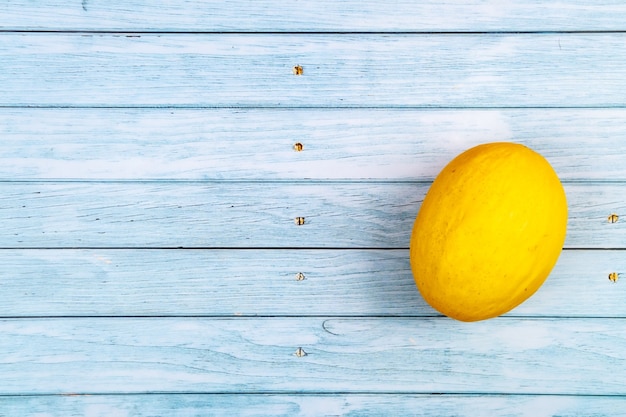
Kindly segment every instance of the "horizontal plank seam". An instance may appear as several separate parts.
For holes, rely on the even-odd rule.
[[[234,321],[254,319],[259,320],[290,319],[317,319],[325,321],[330,320],[371,320],[375,321],[394,320],[406,320],[431,319],[447,321],[452,319],[442,315],[395,315],[391,314],[387,315],[316,315],[296,314],[256,315],[252,314],[234,315],[204,315],[198,314],[164,315],[44,315],[0,316],[0,320],[11,321],[46,320],[54,321],[59,320],[125,320],[168,319],[197,319],[219,321]],[[626,321],[626,316],[584,316],[562,315],[516,315],[510,313],[490,320],[511,320],[518,321],[522,320],[543,321],[590,321],[607,320]]]
[[[44,105],[30,104],[18,104],[4,105],[0,104],[0,110],[50,109],[48,110],[67,109],[78,110],[82,109],[113,110],[127,110],[142,109],[151,110],[155,109],[164,110],[240,110],[244,111],[259,110],[289,111],[294,110],[411,110],[420,111],[437,110],[446,111],[457,110],[461,111],[508,110],[615,110],[626,109],[626,105],[614,105],[610,104],[602,105],[542,106],[531,105],[525,106],[451,106],[429,105],[346,105],[339,106],[335,105],[322,106],[316,105],[309,106],[305,105],[291,105],[287,106],[265,105],[174,105],[167,104],[157,105],[62,105],[48,104]]]
[[[324,246],[304,247],[239,247],[235,246],[231,247],[208,247],[192,246],[188,247],[180,246],[167,247],[149,246],[115,246],[111,247],[103,246],[57,247],[45,247],[26,246],[22,247],[0,247],[0,251],[64,251],[87,250],[128,251],[128,250],[155,251],[405,251],[411,249],[408,247],[328,247]],[[606,248],[592,247],[563,247],[562,251],[593,251],[597,252],[606,251],[626,251],[626,248],[622,248],[610,247]]]
[[[157,184],[161,183],[168,184],[217,184],[221,183],[226,184],[290,184],[297,185],[308,184],[312,185],[329,184],[410,184],[428,184],[432,183],[433,179],[412,180],[397,179],[309,179],[305,178],[301,179],[265,179],[261,178],[255,179],[214,179],[210,178],[200,179],[185,179],[171,178],[149,179],[120,179],[112,178],[100,179],[48,178],[24,178],[18,179],[0,178],[0,184],[69,184],[81,183],[116,184]],[[621,181],[617,180],[607,180],[618,183],[626,181],[626,180]]]
[[[433,182],[435,178],[415,179],[371,179],[367,178],[359,179],[309,179],[305,178],[301,179],[216,179],[183,179],[171,178],[149,179],[106,179],[38,178],[9,179],[0,177],[0,184],[43,184],[47,185],[62,184],[133,184],[137,185],[146,184],[187,184],[192,185],[215,184],[273,184],[307,186],[328,185],[348,185],[353,184],[368,185],[373,184],[428,185]],[[599,179],[570,178],[562,179],[561,183],[569,185],[626,185],[626,179],[621,178],[615,179]]]
[[[406,395],[424,397],[454,397],[458,398],[467,397],[557,397],[612,398],[626,398],[625,394],[600,394],[544,393],[538,392],[534,393],[494,392],[436,392],[400,390],[396,391],[383,390],[379,391],[370,390],[338,391],[316,391],[288,390],[282,391],[274,390],[266,391],[159,391],[117,392],[111,393],[90,391],[61,393],[44,392],[40,393],[6,394],[0,394],[0,398],[25,398],[48,397],[70,397],[93,396],[106,397],[157,396],[194,396],[198,395],[215,396],[247,396],[251,397],[258,396],[320,396],[352,395],[359,396],[389,396]]]
[[[55,247],[23,246],[8,246],[6,247],[0,247],[0,251],[57,250],[69,251],[76,250],[123,250],[127,251],[132,250],[146,250],[163,251],[167,250],[176,251],[278,251],[309,251],[313,250],[326,251],[406,251],[411,248],[407,247],[331,247],[319,246],[309,247],[305,246],[249,247],[234,247],[206,246],[202,247],[198,246],[113,246],[59,246]],[[561,249],[564,251],[625,251],[626,247],[572,247],[566,246]]]
[[[380,251],[409,250],[409,246],[403,247],[378,247],[336,246],[299,246],[295,247],[291,246],[227,246],[1,246],[0,251],[15,250],[117,250],[143,250],[166,251],[291,251],[295,250],[308,251],[312,250],[329,251]],[[602,249],[592,248],[595,250],[604,250]],[[617,250],[614,247],[609,250]]]
[[[51,251],[64,250],[117,250],[121,251],[132,250],[173,251],[288,251],[296,250],[301,251],[396,251],[404,251],[409,249],[409,247],[342,247],[320,246],[283,247],[281,246],[272,247],[268,246],[264,247],[226,246],[192,246],[188,247],[182,246],[90,246],[77,246],[57,247],[49,246],[45,247],[27,246],[22,247],[18,246],[12,247],[0,247],[0,251],[20,250],[21,251],[34,251],[47,250]],[[573,247],[564,247],[563,251],[624,251],[626,248]]]
[[[220,315],[210,314],[159,314],[157,315],[0,315],[0,321],[57,320],[86,320],[90,319],[123,320],[168,319],[196,319],[222,321],[229,321],[251,319],[263,320],[284,319],[308,319],[331,320],[346,320],[357,319],[361,320],[406,319],[446,319],[441,315],[331,315],[281,314],[270,315],[264,314],[257,315],[253,314],[224,314]],[[554,316],[536,316],[522,317],[506,316],[510,318],[534,319],[538,318],[549,319],[559,319],[562,317]],[[593,317],[584,316],[580,317],[563,317],[574,319],[619,319],[623,317]]]
[[[528,35],[583,34],[626,34],[626,29],[616,30],[510,30],[468,31],[424,31],[416,30],[362,31],[323,30],[313,31],[254,31],[250,30],[204,31],[162,30],[95,30],[73,29],[0,29],[0,34],[66,34],[129,35],[137,34],[142,35],[279,35],[304,36],[319,35],[323,36],[342,35],[417,35],[477,36],[508,35]]]
[[[337,395],[364,396],[385,396],[408,395],[419,397],[430,397],[434,396],[438,397],[471,398],[478,397],[482,398],[487,397],[499,398],[504,397],[569,397],[576,398],[580,397],[591,398],[622,398],[626,399],[626,394],[554,394],[538,393],[534,394],[524,393],[492,393],[488,394],[476,393],[441,393],[437,392],[429,393],[416,393],[409,391],[361,391],[357,392],[347,391],[296,391],[288,393],[291,396],[301,397],[314,396],[329,397]],[[30,393],[18,394],[0,394],[0,398],[45,397],[89,396],[108,397],[159,396],[163,395],[172,396],[194,395],[203,396],[225,396],[242,395],[248,397],[281,396],[286,394],[279,391],[260,391],[239,393],[226,391],[202,392],[170,391],[148,391],[146,392],[112,393],[102,393],[96,392],[88,394],[79,394],[73,393],[69,394],[47,393],[34,394]]]

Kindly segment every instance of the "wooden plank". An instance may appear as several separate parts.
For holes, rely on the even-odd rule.
[[[408,248],[413,221],[430,183],[324,183],[308,182],[294,183],[272,182],[63,182],[56,183],[3,182],[0,186],[0,221],[3,226],[0,247],[8,248],[171,247],[258,247],[305,248],[309,247],[380,248]],[[565,185],[569,205],[569,221],[566,247],[597,248],[626,248],[626,222],[620,220],[612,224],[607,218],[613,213],[619,216],[626,212],[624,183],[569,183]]]
[[[306,2],[255,1],[233,0],[227,2],[194,0],[185,2],[184,7],[164,0],[139,0],[125,1],[123,5],[101,0],[86,0],[71,2],[48,0],[35,3],[25,0],[16,0],[2,6],[0,17],[0,30],[119,30],[148,31],[378,31],[521,31],[570,30],[623,30],[626,12],[623,2],[606,0],[592,3],[576,0],[561,1],[557,3],[517,0],[504,3],[495,1],[465,2],[459,0],[440,2],[432,0],[420,1],[400,0],[385,4],[371,0],[350,0],[339,2],[328,0],[317,0]]]
[[[626,180],[626,145],[623,140],[626,135],[626,109],[501,109],[477,110],[326,109],[30,109],[0,108],[0,178],[6,180],[21,179],[147,179],[234,180],[262,178],[268,180],[319,179],[431,180],[447,162],[463,150],[480,143],[495,141],[516,141],[527,145],[546,156],[563,180],[589,179]],[[293,151],[295,142],[304,145],[300,152]]]
[[[0,250],[0,317],[64,316],[324,316],[427,316],[440,315],[423,301],[413,282],[406,250],[284,250]],[[626,258],[623,251],[599,251],[565,250],[548,280],[532,298],[507,315],[514,317],[626,317]],[[623,274],[615,284],[607,276],[613,272]]]
[[[329,107],[406,106],[429,107],[601,107],[626,105],[626,58],[626,33],[599,33],[468,35],[320,35],[151,34],[133,35],[47,33],[43,34],[2,33],[0,45],[0,83],[3,87],[0,106],[148,106]],[[302,65],[303,75],[293,74],[294,65]]]
[[[505,396],[381,394],[334,394],[328,395],[294,394],[288,395],[266,394],[153,394],[147,395],[48,396],[5,396],[0,399],[0,410],[8,416],[44,416],[48,417],[85,416],[132,416],[136,417],[169,416],[173,417],[198,415],[258,417],[277,416],[291,417],[296,416],[376,416],[380,415],[413,416],[454,416],[465,415],[471,410],[479,410],[481,417],[524,416],[546,417],[556,415],[564,417],[610,416],[626,408],[626,398],[622,396],[575,396],[527,395]]]
[[[0,384],[5,394],[90,394],[166,392],[179,393],[377,393],[445,393],[607,395],[623,395],[626,391],[626,354],[624,348],[626,337],[623,319],[497,319],[470,324],[443,318],[432,319],[396,318],[373,319],[298,318],[235,319],[24,319],[0,321],[1,340]]]

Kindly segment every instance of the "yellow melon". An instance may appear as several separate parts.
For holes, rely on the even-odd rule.
[[[543,156],[521,144],[499,142],[480,145],[465,151],[450,162],[438,175],[427,193],[414,223],[410,244],[410,262],[416,284],[425,300],[435,309],[448,316],[461,321],[478,321],[498,316],[511,310],[535,293],[544,282],[555,265],[564,244],[567,224],[567,204],[565,192],[554,170]]]

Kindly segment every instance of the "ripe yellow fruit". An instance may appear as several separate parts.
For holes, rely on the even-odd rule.
[[[530,297],[544,282],[555,265],[564,244],[567,225],[567,202],[564,190],[554,170],[543,156],[523,145],[505,142],[497,142],[480,145],[465,151],[450,162],[435,179],[424,200],[414,223],[410,245],[410,262],[416,284],[425,300],[435,309],[448,316],[461,321],[478,321],[498,316],[509,311]]]

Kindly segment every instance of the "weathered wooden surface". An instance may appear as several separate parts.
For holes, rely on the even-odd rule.
[[[119,247],[181,247],[220,248],[224,247],[299,248],[407,248],[414,219],[430,183],[362,182],[181,182],[0,182],[0,220],[3,224],[0,247],[10,248]],[[626,221],[608,222],[608,215],[626,213],[623,182],[565,183],[569,207],[568,233],[565,246],[569,248],[626,248]],[[297,217],[302,217],[302,225],[295,224]]]
[[[53,180],[57,179],[158,180],[178,179],[183,180],[431,180],[448,161],[465,149],[484,142],[513,140],[531,147],[545,156],[563,180],[626,180],[626,150],[620,145],[626,135],[626,109],[491,109],[487,110],[327,109],[100,109],[2,108],[0,112],[0,132],[3,146],[0,155],[0,179]],[[304,146],[300,152],[293,151],[297,142]]]
[[[0,83],[3,87],[0,106],[73,106],[292,107],[390,107],[600,107],[626,106],[626,77],[626,33],[498,34],[442,35],[322,35],[265,34],[251,35],[229,34],[144,34],[140,35],[59,33],[32,34],[3,33],[0,48]],[[295,65],[302,65],[303,74],[297,77],[292,71]]]
[[[16,0],[0,5],[0,341],[0,416],[381,415],[452,416],[622,416],[626,398],[626,256],[626,109],[626,7],[623,2],[461,1],[302,1],[282,2],[128,0],[123,5],[101,0]],[[459,323],[441,316],[424,303],[411,278],[407,246],[413,219],[434,176],[457,153],[477,143],[504,140],[522,142],[546,156],[566,184],[570,213],[565,249],[548,281],[531,299],[503,317],[479,323]]]
[[[456,416],[470,414],[475,411],[486,417],[549,417],[557,415],[565,417],[618,415],[626,406],[626,400],[622,397],[609,396],[495,395],[483,395],[355,394],[307,394],[291,395],[269,394],[244,395],[234,394],[211,394],[207,395],[189,394],[153,394],[141,395],[53,396],[3,397],[0,401],[1,408],[7,415],[59,417],[74,416],[106,417],[111,416],[135,416],[139,417],[168,416],[232,415],[235,406],[238,416],[251,417],[282,416],[286,417],[301,416],[333,416],[337,415],[362,416],[400,415],[405,416]]]
[[[439,315],[424,302],[415,288],[408,260],[408,250],[302,250],[294,249],[274,250],[129,250],[121,249],[89,250],[85,249],[67,250],[44,249],[40,250],[0,250],[0,317],[119,316],[212,316],[235,317],[266,316],[388,316],[425,317]],[[548,280],[532,298],[507,315],[518,317],[613,317],[626,318],[626,257],[623,250],[565,250]],[[625,275],[614,283],[607,278],[613,272]]]
[[[518,0],[503,2],[495,0],[470,2],[461,0],[446,1],[426,0],[421,1],[401,0],[385,3],[373,0],[348,0],[339,2],[331,0],[299,1],[262,1],[230,0],[226,2],[218,0],[187,0],[183,5],[165,0],[131,0],[120,3],[103,0],[46,0],[34,2],[26,0],[14,0],[0,6],[0,30],[96,30],[201,32],[212,31],[259,32],[354,31],[382,31],[386,32],[409,31],[499,31],[623,30],[623,23],[626,19],[626,6],[620,0],[604,0],[591,3],[579,0],[552,2],[529,0]]]
[[[623,354],[626,332],[622,319],[539,319],[531,320],[504,318],[469,324],[442,318],[355,318],[298,317],[233,319],[199,318],[108,318],[0,320],[0,348],[4,353],[0,367],[3,390],[5,394],[126,393],[163,392],[198,393],[291,393],[304,392],[327,393],[373,393],[377,392],[440,393],[621,395],[626,388],[626,359]]]

